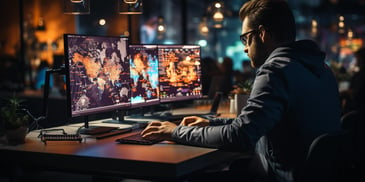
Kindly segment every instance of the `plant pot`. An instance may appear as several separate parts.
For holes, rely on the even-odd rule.
[[[27,134],[28,130],[28,127],[24,126],[22,126],[16,129],[7,129],[5,132],[5,134],[8,145],[16,145],[25,143],[25,138]]]
[[[245,94],[235,94],[234,96],[235,108],[234,110],[236,111],[238,117],[239,113],[240,114],[243,107],[246,106],[249,95]]]

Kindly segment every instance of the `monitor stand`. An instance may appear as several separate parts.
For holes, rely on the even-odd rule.
[[[143,121],[129,120],[125,120],[126,112],[125,110],[116,110],[113,115],[111,120],[104,120],[103,123],[108,123],[121,124],[125,124],[137,126],[141,127],[142,126],[147,124],[147,121]]]
[[[78,133],[81,134],[92,135],[96,135],[110,132],[114,130],[116,130],[120,127],[110,126],[90,126],[89,124],[89,120],[88,116],[85,116],[84,119],[84,126],[79,129]]]

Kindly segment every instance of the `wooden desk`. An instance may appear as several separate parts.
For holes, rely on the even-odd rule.
[[[75,141],[48,141],[46,146],[38,137],[39,131],[33,131],[27,135],[26,144],[15,146],[0,146],[0,157],[7,162],[15,162],[21,165],[35,166],[48,169],[63,170],[91,174],[97,174],[118,175],[136,178],[164,179],[171,180],[179,179],[183,178],[191,173],[204,169],[204,168],[226,162],[242,155],[237,153],[226,152],[215,149],[196,147],[163,142],[158,144],[145,146],[141,145],[118,144],[114,141],[123,135],[121,135],[98,140],[91,138],[85,138],[82,143]],[[75,125],[59,127],[65,129],[69,133],[76,131],[79,126]],[[123,134],[129,135],[133,133]]]

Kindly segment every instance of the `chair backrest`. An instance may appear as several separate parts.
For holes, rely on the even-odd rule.
[[[341,131],[341,132],[330,134],[325,134],[318,137],[313,141],[310,147],[306,163],[301,177],[300,178],[300,182],[336,182],[355,181],[355,178],[359,177],[360,173],[359,172],[358,157],[353,136],[353,134],[349,131]]]
[[[353,147],[353,153],[351,154],[352,162],[352,168],[349,172],[353,176],[358,176],[356,177],[363,179],[359,181],[365,181],[365,111],[364,109],[362,110],[354,110],[347,113],[343,115],[342,119],[341,117],[342,122],[342,126],[344,130],[350,133],[352,137]]]

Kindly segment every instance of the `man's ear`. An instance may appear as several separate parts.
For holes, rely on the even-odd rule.
[[[260,38],[262,41],[262,42],[266,42],[270,40],[271,39],[271,35],[269,33],[263,25],[259,25],[258,29]]]

